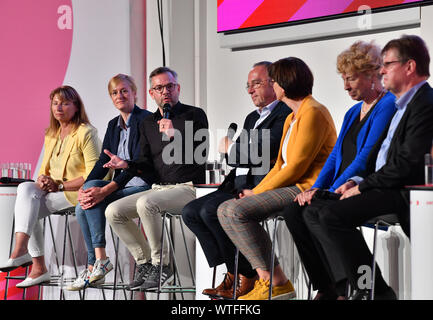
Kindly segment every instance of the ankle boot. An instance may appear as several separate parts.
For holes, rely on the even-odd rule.
[[[258,280],[258,275],[255,276],[251,278],[248,278],[240,274],[238,276],[238,282],[236,290],[236,294],[235,298],[237,299],[237,298],[246,294],[254,288],[255,281]],[[233,284],[229,289],[221,290],[217,291],[217,295],[226,299],[233,299]]]
[[[227,272],[225,275],[224,279],[220,285],[215,288],[211,288],[205,289],[203,290],[202,294],[210,296],[217,296],[217,292],[222,290],[226,290],[232,288],[233,288],[234,274]]]

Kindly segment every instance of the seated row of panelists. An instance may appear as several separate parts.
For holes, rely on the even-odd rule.
[[[396,110],[394,88],[381,86],[381,78],[395,61],[403,65],[403,59],[382,63],[382,53],[376,45],[359,41],[338,56],[337,68],[352,99],[360,101],[347,112],[338,139],[332,119],[327,109],[312,97],[313,76],[307,65],[299,58],[286,58],[273,63],[261,62],[254,65],[248,76],[247,89],[257,109],[247,116],[242,137],[233,142],[227,137],[220,142],[219,151],[228,155],[226,160],[241,159],[242,141],[249,141],[249,156],[253,147],[261,151],[263,134],[250,134],[268,128],[270,143],[269,162],[276,162],[269,173],[255,174],[253,162],[228,164],[235,167],[217,191],[195,200],[195,184],[204,181],[204,164],[165,164],[163,157],[163,149],[174,135],[174,129],[179,130],[184,138],[186,121],[192,121],[194,131],[208,128],[207,117],[201,109],[181,104],[178,99],[180,91],[176,73],[169,68],[159,68],[150,74],[150,94],[159,107],[153,115],[135,106],[136,88],[132,78],[122,75],[116,76],[109,81],[109,94],[121,115],[110,121],[99,158],[94,156],[98,146],[95,129],[81,123],[88,123],[79,95],[71,87],[62,87],[76,94],[75,100],[55,91],[51,95],[51,131],[47,129],[44,160],[37,183],[23,183],[19,187],[15,213],[17,221],[15,249],[2,271],[33,263],[32,273],[17,287],[26,287],[50,280],[43,258],[43,245],[37,220],[50,213],[77,203],[76,211],[88,251],[88,266],[68,289],[80,291],[92,283],[101,283],[113,267],[105,253],[105,217],[132,254],[139,267],[129,289],[152,288],[158,285],[161,262],[163,283],[173,278],[166,250],[160,258],[161,212],[182,213],[186,225],[196,234],[211,267],[225,263],[228,271],[223,282],[216,288],[206,289],[203,294],[228,298],[233,297],[234,258],[236,247],[240,249],[238,285],[235,297],[242,299],[267,299],[270,269],[270,239],[258,223],[282,210],[311,203],[316,190],[327,189],[347,197],[348,179],[354,176],[368,175],[376,158],[373,147],[381,144],[384,134]],[[306,267],[320,298],[345,298],[341,287],[351,276],[336,262],[337,276],[329,281],[316,281],[310,267]],[[276,299],[295,298],[294,288],[275,259],[272,297]],[[328,234],[295,240],[304,264],[308,265],[300,247],[308,248],[322,241],[326,244]],[[65,147],[78,126],[87,128],[86,134],[76,140],[73,151]],[[325,255],[319,250],[322,260],[342,261],[342,256]],[[147,240],[132,219],[141,217]],[[116,168],[112,182],[104,180],[109,168]],[[163,106],[170,103],[170,118],[163,117]],[[61,161],[79,154],[81,162]],[[79,121],[71,121],[78,115],[78,103],[84,115]],[[79,171],[73,176],[62,176],[66,169]],[[389,291],[389,287],[381,282],[381,292]],[[424,130],[424,141],[431,138],[429,131]],[[412,156],[419,155],[422,148],[418,148]],[[406,36],[414,41],[420,38]],[[414,60],[411,55],[405,62]],[[58,194],[56,201],[50,198]],[[195,147],[204,141],[197,141]]]

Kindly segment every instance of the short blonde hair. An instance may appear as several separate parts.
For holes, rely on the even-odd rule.
[[[381,77],[379,71],[382,64],[382,57],[380,48],[372,41],[370,42],[358,41],[353,44],[349,48],[338,55],[337,60],[337,69],[340,74],[363,73],[376,74],[377,77]]]
[[[109,80],[108,86],[108,90],[110,97],[113,86],[114,88],[118,83],[123,82],[127,83],[135,94],[137,93],[137,87],[135,83],[135,81],[131,76],[123,74],[117,74]],[[135,102],[137,102],[137,97],[135,97]]]

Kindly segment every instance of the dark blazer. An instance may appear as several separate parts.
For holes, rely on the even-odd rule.
[[[159,126],[158,121],[162,119],[159,109],[142,120],[140,127],[140,153],[137,161],[128,161],[129,166],[128,171],[143,178],[144,180],[153,179],[155,183],[166,184],[173,184],[187,182],[191,181],[196,184],[200,184],[205,182],[205,165],[208,153],[208,121],[205,112],[200,108],[184,104],[179,102],[171,108],[169,118],[177,132],[172,140],[168,140],[164,134],[159,131]],[[167,163],[167,161],[172,161],[172,163]]]
[[[235,167],[228,175],[220,186],[219,190],[231,193],[235,193],[239,192],[243,189],[252,189],[263,179],[267,172],[259,175],[253,175],[250,170],[247,176],[240,176],[236,177],[236,167],[249,168],[260,167],[262,163],[254,163],[249,155],[257,153],[260,158],[262,155],[262,134],[261,130],[266,129],[270,129],[270,148],[269,153],[270,159],[270,166],[269,171],[272,167],[277,157],[282,136],[283,128],[286,117],[291,113],[291,109],[283,102],[279,102],[274,108],[271,113],[256,129],[258,134],[252,137],[257,139],[251,143],[246,148],[245,144],[241,145],[243,140],[249,142],[251,135],[252,129],[259,118],[259,114],[256,110],[247,115],[243,126],[243,130],[233,146],[229,155],[226,155],[227,162],[230,166]],[[251,149],[256,147],[256,151]]]
[[[375,188],[384,189],[400,189],[407,185],[415,185],[424,184],[424,154],[429,153],[432,146],[433,130],[433,90],[427,82],[417,91],[412,99],[408,104],[405,112],[397,127],[391,142],[388,152],[386,164],[379,170],[367,176],[364,181],[360,183],[359,190],[362,192],[366,190]],[[380,147],[388,132],[387,128],[376,145],[373,155],[376,156]],[[375,161],[370,161],[371,165],[375,164]]]
[[[109,121],[107,129],[104,137],[102,149],[100,156],[93,169],[85,181],[100,179],[103,179],[108,172],[109,168],[103,168],[104,164],[110,161],[110,159],[102,150],[107,149],[114,154],[117,154],[120,137],[120,130],[118,123],[119,115]],[[128,149],[131,159],[137,159],[139,154],[139,126],[142,119],[151,114],[149,111],[142,109],[135,105],[132,113],[132,117],[130,121],[130,128],[131,130],[128,143]],[[123,188],[133,176],[125,170],[115,170],[114,181],[118,184],[119,188]],[[152,181],[145,181],[149,184]]]

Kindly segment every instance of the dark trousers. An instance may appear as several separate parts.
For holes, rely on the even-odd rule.
[[[343,265],[339,263],[340,259],[337,254],[337,251],[333,250],[332,243],[325,231],[320,224],[318,214],[321,208],[336,200],[319,200],[312,201],[311,205],[300,206],[296,201],[291,204],[284,210],[284,217],[288,228],[294,240],[300,257],[311,282],[314,290],[325,291],[335,288],[340,296],[345,294],[346,277]],[[338,291],[335,287],[338,282]],[[331,265],[329,261],[335,262]]]
[[[391,189],[374,189],[365,191],[358,195],[342,200],[331,201],[326,205],[321,208],[317,214],[318,219],[316,221],[322,228],[322,238],[325,237],[329,243],[327,245],[321,238],[321,236],[316,237],[322,246],[328,246],[331,244],[332,249],[336,251],[340,261],[334,260],[329,262],[333,271],[338,268],[337,264],[342,263],[346,274],[353,288],[360,289],[365,289],[360,286],[362,273],[358,273],[359,267],[364,266],[371,267],[372,255],[361,233],[357,228],[369,220],[378,216],[394,213],[398,215],[401,224],[404,231],[409,235],[409,226],[408,222],[409,212],[409,205],[407,200],[399,190]],[[380,270],[376,265],[376,292],[380,293],[388,289],[388,287],[381,274]],[[320,228],[309,228],[315,236]]]
[[[225,201],[234,198],[235,196],[231,193],[218,190],[192,201],[185,206],[182,211],[182,218],[185,223],[196,236],[200,243],[208,262],[209,266],[213,267],[225,262],[228,272],[234,274],[234,267],[236,248],[225,232],[222,228],[218,220],[217,213],[218,206]],[[256,273],[244,256],[239,253],[238,272],[249,278],[253,277]]]

